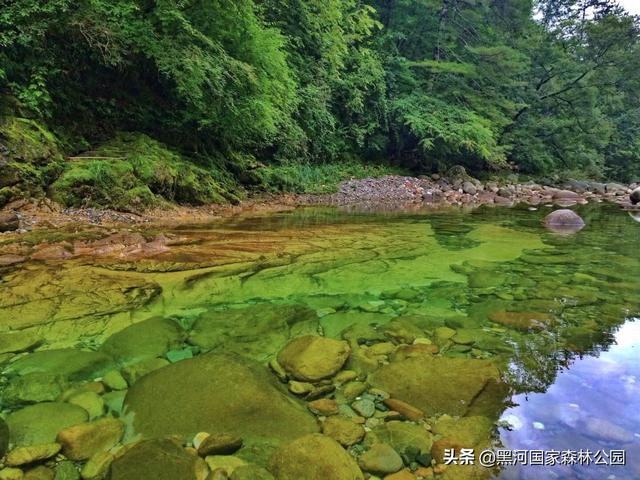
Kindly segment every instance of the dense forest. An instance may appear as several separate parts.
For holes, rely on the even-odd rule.
[[[189,203],[234,199],[234,185],[274,189],[293,188],[316,168],[335,178],[345,173],[395,167],[419,174],[440,171],[459,164],[474,172],[510,172],[538,176],[558,174],[629,181],[640,176],[640,21],[611,0],[160,0],[4,0],[0,9],[0,163],[0,205],[28,189],[32,194],[45,188],[66,204],[78,204],[90,197],[97,205],[136,201],[148,205],[156,195]]]

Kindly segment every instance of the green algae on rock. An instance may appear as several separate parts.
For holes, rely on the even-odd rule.
[[[54,442],[59,431],[70,426],[88,421],[88,413],[80,407],[65,403],[48,402],[25,407],[10,414],[7,418],[7,423],[9,427],[11,442],[16,445],[27,446]]]
[[[302,480],[321,479],[344,480],[364,480],[364,476],[354,459],[334,440],[320,434],[311,434],[299,438],[290,443],[281,446],[279,450],[274,453],[269,462],[268,470],[279,480]]]
[[[351,350],[347,342],[318,336],[307,335],[293,339],[278,353],[277,361],[285,370],[297,380],[315,382],[335,375],[342,367],[349,357]]]
[[[201,314],[195,322],[189,337],[189,342],[205,351],[218,350],[223,350],[227,352],[234,352],[252,359],[263,361],[271,357],[284,346],[289,339],[293,336],[316,333],[318,328],[318,318],[314,311],[302,305],[284,305],[265,303],[261,303],[243,308],[210,311]]]
[[[144,479],[167,480],[193,480],[197,478],[198,456],[189,453],[178,443],[169,439],[153,439],[141,442],[128,449],[124,454],[114,460],[111,465],[110,480],[139,480]]]
[[[255,441],[286,441],[319,429],[313,416],[286,393],[264,366],[238,356],[209,353],[159,369],[141,378],[130,388],[125,400],[124,420],[129,422],[128,436],[153,437],[175,435],[190,439],[196,432],[227,433],[238,435],[248,443]]]
[[[500,410],[508,394],[508,387],[502,383],[500,370],[490,361],[462,358],[434,357],[423,355],[424,356],[406,358],[384,366],[370,376],[369,381],[371,385],[387,392],[393,397],[409,403],[430,415],[442,414],[463,415],[474,409],[474,405],[483,406],[497,414]]]
[[[177,322],[170,319],[154,317],[129,326],[109,337],[100,347],[100,351],[117,360],[120,364],[125,365],[165,355],[166,352],[181,345],[186,335],[181,329]]]

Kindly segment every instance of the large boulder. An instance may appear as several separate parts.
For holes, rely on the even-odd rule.
[[[318,434],[310,434],[302,437],[288,444],[284,445],[274,453],[269,462],[269,470],[279,480],[317,480],[321,479],[342,480],[364,480],[364,476],[356,462],[334,439]]]
[[[305,434],[318,431],[318,426],[313,416],[299,403],[287,395],[281,386],[263,365],[238,356],[209,353],[156,370],[141,378],[130,388],[126,397],[124,415],[130,422],[131,429],[127,436],[159,437],[173,435],[190,438],[197,432],[226,433],[239,436],[249,445],[252,441],[272,443],[291,440]]]
[[[640,203],[640,187],[637,188],[631,192],[630,196],[630,200],[633,205],[636,205]]]
[[[68,427],[88,421],[88,414],[82,407],[67,403],[48,402],[26,407],[10,414],[7,418],[7,423],[9,428],[11,443],[18,446],[25,446],[51,443],[55,441],[58,432]]]
[[[369,377],[370,384],[387,392],[394,398],[404,401],[421,410],[428,416],[441,414],[464,415],[474,412],[490,415],[497,415],[501,410],[508,392],[506,385],[501,380],[501,373],[491,361],[463,358],[437,357],[422,355],[402,359],[383,366]]]
[[[562,209],[552,212],[544,218],[543,223],[546,228],[552,231],[560,233],[574,233],[584,228],[585,224],[584,220],[576,213],[568,209]]]
[[[290,338],[302,334],[318,332],[318,318],[315,312],[307,307],[300,305],[257,304],[241,309],[230,309],[219,311],[210,311],[203,314],[196,320],[189,338],[189,342],[205,351],[217,350],[230,351],[260,361],[264,361],[280,350]]]
[[[281,350],[277,358],[281,366],[291,375],[298,380],[315,382],[335,375],[342,367],[348,358],[351,350],[347,342],[324,337],[308,335],[294,339]]]
[[[201,477],[197,476],[198,470],[202,468],[196,455],[188,453],[183,447],[171,439],[154,439],[139,443],[128,450],[121,456],[115,459],[111,466],[110,480],[139,480],[143,479],[166,480],[193,480]]]
[[[122,364],[126,365],[148,359],[162,356],[168,351],[182,345],[185,335],[177,323],[173,320],[159,317],[154,317],[144,321],[134,324],[114,334],[107,339],[100,348],[100,351],[112,357]]]

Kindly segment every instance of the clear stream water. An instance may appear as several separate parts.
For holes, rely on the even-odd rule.
[[[486,478],[514,479],[640,479],[640,304],[640,223],[610,204],[575,207],[588,224],[582,231],[566,237],[543,230],[541,220],[551,209],[546,207],[533,211],[526,207],[389,213],[359,213],[326,208],[299,209],[292,212],[230,219],[215,224],[182,226],[169,232],[180,239],[168,251],[141,261],[84,257],[65,261],[31,262],[0,273],[0,328],[44,340],[30,353],[2,353],[3,416],[9,419],[26,406],[59,399],[62,391],[104,373],[77,367],[73,352],[107,352],[116,359],[109,368],[125,368],[144,357],[101,347],[108,338],[127,327],[150,317],[172,318],[186,331],[185,338],[151,354],[175,363],[209,350],[237,352],[264,364],[298,331],[270,314],[254,314],[251,321],[208,321],[204,341],[190,333],[200,318],[250,307],[259,313],[264,306],[300,305],[313,311],[312,329],[338,339],[351,327],[364,329],[360,343],[370,345],[365,326],[380,330],[399,316],[421,318],[424,335],[440,348],[437,357],[487,360],[499,367],[509,390],[486,414],[497,427],[491,438],[494,448],[542,450],[625,449],[626,465],[507,466],[499,471],[486,471]],[[124,393],[105,397],[105,414],[120,415]],[[55,360],[71,367],[53,373],[52,360],[37,354],[50,349],[63,353]],[[439,337],[435,329],[455,329],[454,339]],[[36,437],[40,427],[36,421],[28,427]],[[141,335],[140,352],[148,350]]]

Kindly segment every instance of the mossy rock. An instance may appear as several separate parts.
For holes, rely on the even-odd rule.
[[[80,381],[93,379],[113,366],[113,359],[109,356],[99,352],[85,351],[74,349],[56,349],[50,350],[38,351],[27,355],[15,361],[6,369],[5,374],[21,376],[32,374],[45,374],[56,375],[68,381]]]
[[[364,480],[364,476],[354,459],[334,439],[318,434],[312,434],[301,437],[290,443],[282,446],[270,459],[268,470],[279,480],[303,480],[320,479],[343,480]]]
[[[88,415],[86,411],[78,406],[66,403],[47,402],[25,407],[10,414],[7,418],[9,428],[11,443],[18,446],[25,446],[43,444],[55,442],[58,432],[70,426],[88,421]]]
[[[315,311],[301,305],[256,304],[245,308],[211,311],[204,313],[197,319],[189,336],[189,342],[205,351],[219,350],[230,351],[256,360],[263,361],[271,357],[282,348],[291,337],[303,334],[317,333],[318,327],[318,318]]]
[[[238,189],[231,176],[215,166],[201,166],[177,153],[165,145],[143,134],[135,133],[120,133],[112,140],[100,146],[85,156],[98,158],[78,159],[67,163],[64,173],[52,186],[52,194],[55,199],[68,206],[82,206],[87,205],[114,208],[127,211],[137,211],[167,201],[173,201],[184,204],[225,203],[238,200],[232,190]]]
[[[163,356],[170,350],[181,346],[186,335],[175,321],[160,317],[154,317],[129,326],[109,337],[100,348],[101,352],[113,358],[121,364],[126,365],[153,358]]]
[[[383,366],[369,377],[370,384],[387,392],[394,398],[404,401],[420,409],[428,415],[446,414],[459,415],[480,411],[489,415],[498,415],[503,408],[505,400],[508,395],[508,387],[502,382],[500,370],[490,361],[464,358],[433,357],[426,355],[405,358]]]
[[[8,116],[0,121],[0,177],[0,206],[16,199],[27,197],[35,197],[44,195],[47,186],[59,176],[63,168],[63,158],[56,138],[44,125],[35,120],[12,116]]]
[[[2,393],[2,404],[9,407],[14,407],[22,405],[56,400],[61,394],[71,386],[71,383],[62,376],[50,373],[30,373],[20,376],[12,378]]]
[[[415,450],[424,453],[430,453],[433,441],[433,436],[423,425],[415,424],[399,421],[391,421],[375,427],[372,431],[368,432],[365,438],[365,445],[369,447],[377,443],[384,443],[389,445],[399,453],[403,453],[408,450]]]
[[[302,405],[285,393],[284,388],[264,366],[236,355],[209,353],[173,364],[152,372],[138,380],[129,390],[125,400],[124,418],[131,420],[128,436],[157,437],[177,435],[186,439],[201,431],[213,433],[229,433],[242,437],[246,446],[256,442],[274,442],[287,441],[305,434],[319,430],[314,418]]]
[[[139,443],[128,450],[122,455],[115,459],[111,466],[110,480],[139,480],[144,479],[167,480],[193,480],[198,477],[196,474],[198,466],[198,456],[189,453],[176,442],[169,439],[154,439]]]

